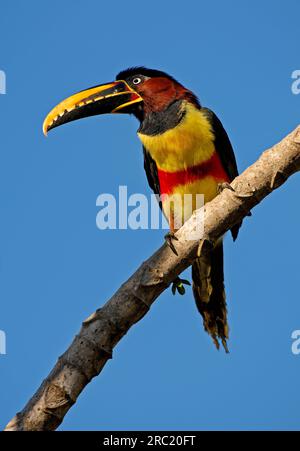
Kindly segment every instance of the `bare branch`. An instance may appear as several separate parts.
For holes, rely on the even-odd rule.
[[[144,316],[157,298],[183,270],[189,266],[199,251],[204,252],[211,242],[221,236],[243,217],[266,196],[285,182],[291,175],[300,170],[300,125],[294,131],[272,148],[264,152],[257,161],[232,182],[231,189],[225,189],[211,202],[204,206],[205,224],[205,233],[200,243],[189,238],[195,229],[201,210],[196,211],[177,233],[176,249],[178,253],[178,258],[165,244],[139,267],[137,271],[119,289],[106,304],[83,322],[81,330],[65,353],[58,360],[54,368],[22,411],[10,421],[5,430],[53,430],[57,428],[68,411],[76,401],[78,396],[91,379],[99,374],[107,361],[111,358],[113,348],[132,326]]]

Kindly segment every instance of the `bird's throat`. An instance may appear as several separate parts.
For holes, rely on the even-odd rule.
[[[182,120],[185,115],[185,106],[183,100],[176,100],[167,107],[160,111],[155,111],[147,113],[141,122],[141,124],[138,131],[138,135],[153,136],[160,135],[176,127]]]

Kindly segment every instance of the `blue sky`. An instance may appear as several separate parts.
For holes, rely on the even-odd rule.
[[[143,170],[141,147],[135,132],[138,124],[134,118],[119,115],[94,117],[61,127],[44,138],[41,127],[45,115],[61,99],[81,89],[112,80],[118,71],[132,65],[142,65],[166,70],[197,94],[204,105],[213,109],[221,119],[232,141],[241,171],[254,162],[262,151],[278,141],[299,123],[300,95],[292,95],[292,71],[299,69],[300,5],[298,1],[201,1],[101,2],[95,0],[77,1],[25,2],[12,0],[0,3],[0,67],[7,75],[7,95],[0,95],[0,210],[0,329],[6,331],[7,355],[0,355],[0,428],[24,406],[79,329],[81,321],[109,298],[123,281],[162,243],[164,231],[139,230],[101,231],[96,228],[96,197],[102,193],[118,193],[118,185],[127,185],[129,193],[150,193]],[[120,343],[100,376],[89,385],[66,417],[61,429],[147,430],[232,429],[299,429],[299,379],[300,357],[291,353],[291,331],[300,328],[298,236],[300,225],[299,200],[299,176],[295,176],[253,211],[253,216],[245,221],[238,240],[233,244],[229,236],[225,239],[225,272],[230,324],[230,355],[217,351],[204,331],[190,292],[184,297],[173,297],[170,290],[162,295],[145,318],[132,329]]]

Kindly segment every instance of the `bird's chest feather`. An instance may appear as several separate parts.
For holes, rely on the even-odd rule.
[[[175,172],[183,170],[208,160],[214,152],[214,136],[209,121],[201,111],[191,105],[182,105],[185,109],[185,114],[179,124],[174,127],[159,134],[151,135],[144,134],[140,132],[138,135],[144,145],[156,163],[159,169],[170,172]]]
[[[139,132],[138,135],[147,150],[156,163],[157,167],[161,194],[167,195],[163,201],[163,208],[167,217],[178,203],[177,214],[181,215],[186,208],[192,212],[196,207],[197,194],[204,194],[204,203],[212,200],[217,194],[218,183],[229,180],[214,146],[214,134],[210,123],[204,113],[191,105],[185,105],[186,112],[179,124],[172,128],[162,133],[154,135],[147,135]],[[184,198],[185,193],[193,196],[189,198]]]
[[[189,104],[184,104],[185,114],[179,124],[163,133],[152,135],[138,133],[139,138],[156,163],[158,171],[161,193],[185,192],[193,194],[197,192],[206,195],[207,201],[216,195],[216,187],[219,181],[227,181],[227,176],[222,166],[214,145],[214,134],[210,122],[202,111]]]

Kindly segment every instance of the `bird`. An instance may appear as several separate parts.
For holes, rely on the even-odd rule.
[[[145,171],[150,188],[159,198],[160,206],[169,224],[170,231],[166,236],[167,243],[176,254],[176,233],[180,220],[188,220],[195,208],[195,198],[198,193],[204,196],[204,203],[209,202],[217,196],[222,186],[229,187],[231,182],[238,174],[236,159],[230,140],[221,122],[212,110],[202,105],[194,93],[166,72],[141,66],[136,66],[121,71],[113,82],[97,85],[79,92],[65,99],[50,111],[43,124],[43,131],[45,135],[52,129],[66,123],[89,116],[111,113],[133,114],[139,122],[137,134],[142,144]],[[223,251],[223,238],[214,243],[209,251],[199,255],[192,263],[192,290],[198,311],[202,315],[204,328],[208,332],[217,348],[222,344],[226,352],[229,352],[227,342],[229,334],[224,278]],[[184,285],[189,281],[176,277],[171,288],[173,292],[185,293]],[[232,240],[236,240],[242,222],[238,222],[231,228]],[[183,202],[185,194],[189,194],[189,206]]]

